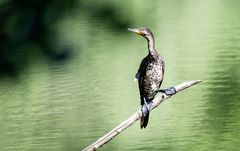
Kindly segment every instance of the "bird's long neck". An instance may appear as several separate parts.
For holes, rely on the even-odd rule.
[[[152,56],[157,54],[155,47],[155,41],[153,35],[150,36],[146,38],[148,42],[148,46],[149,54],[152,55]]]

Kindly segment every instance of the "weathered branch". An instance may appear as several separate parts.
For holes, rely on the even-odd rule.
[[[124,121],[115,128],[105,135],[100,138],[95,142],[84,149],[82,150],[85,151],[94,151],[98,149],[102,146],[107,143],[127,128],[129,127],[138,120],[139,120],[142,115],[141,109],[140,108],[137,112],[132,115],[126,120]],[[176,89],[176,93],[177,93],[196,84],[201,82],[201,80],[193,80],[195,81],[190,81],[184,82],[174,87]],[[154,98],[151,110],[152,110],[158,106],[162,102],[170,97],[163,93],[160,93]]]

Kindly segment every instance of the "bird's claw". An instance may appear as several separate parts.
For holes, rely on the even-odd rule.
[[[158,90],[158,92],[162,92],[169,96],[176,94],[177,91],[176,90],[174,87],[169,87],[171,88]]]
[[[169,96],[172,95],[176,94],[176,89],[173,87],[171,87],[165,90],[165,94]]]
[[[145,115],[146,117],[147,113],[149,113],[150,109],[151,111],[152,103],[154,102],[150,101],[152,102],[147,102],[144,98],[144,106],[143,104],[141,109],[144,117]]]

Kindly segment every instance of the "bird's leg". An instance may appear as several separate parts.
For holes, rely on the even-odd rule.
[[[144,104],[143,104],[141,109],[144,117],[148,114],[152,106],[153,101],[152,103],[152,101],[149,102],[148,103],[144,97]]]
[[[176,94],[176,89],[173,87],[171,87],[167,89],[160,89],[156,92],[160,92],[164,93],[169,96]]]

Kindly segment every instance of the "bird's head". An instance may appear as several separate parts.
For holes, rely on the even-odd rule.
[[[148,39],[153,37],[153,35],[151,31],[149,31],[151,30],[146,27],[141,27],[139,28],[128,28],[128,31],[130,31],[138,34]]]

